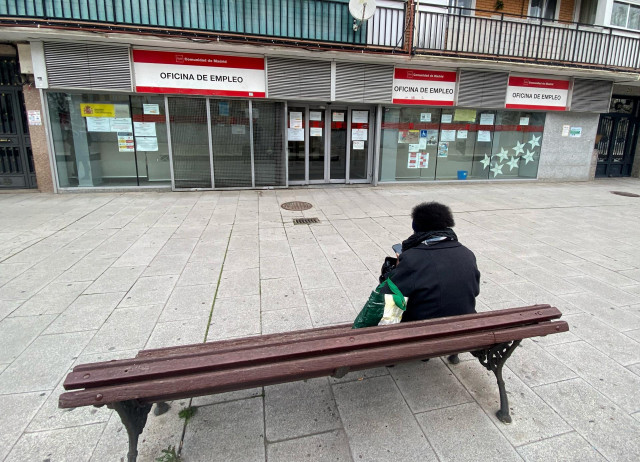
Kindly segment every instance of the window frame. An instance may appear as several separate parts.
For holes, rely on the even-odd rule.
[[[528,16],[533,17],[540,19],[544,19],[544,13],[547,7],[548,0],[542,0],[541,16],[537,16],[532,14],[532,0],[528,0],[528,8],[527,12]],[[551,20],[559,20],[559,15],[561,0],[557,0],[555,10],[553,14],[553,18]]]
[[[614,0],[611,5],[611,13],[609,17],[609,26],[611,27],[618,28],[631,31],[640,31],[640,27],[636,29],[629,26],[629,22],[631,10],[632,7],[640,9],[640,3],[630,2],[631,1]],[[616,3],[618,4],[625,5],[627,8],[625,21],[625,25],[618,25],[612,23],[613,15],[613,9]]]

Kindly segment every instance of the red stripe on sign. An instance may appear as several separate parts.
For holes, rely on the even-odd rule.
[[[529,105],[513,104],[506,104],[504,108],[511,109],[526,109],[537,110],[558,111],[566,111],[566,107],[554,106]]]
[[[160,51],[144,50],[133,50],[133,57],[134,63],[147,63],[194,66],[216,67],[248,69],[264,70],[264,58],[205,54],[195,53],[181,53]]]
[[[220,90],[190,89],[158,87],[136,86],[136,92],[143,93],[163,93],[178,94],[201,95],[214,95],[218,96],[241,97],[264,98],[266,97],[265,92],[232,91]]]
[[[453,71],[422,70],[417,69],[396,68],[394,74],[394,79],[422,80],[448,82],[456,82],[457,78],[457,72]]]
[[[402,104],[419,105],[442,106],[453,106],[455,102],[451,101],[427,100],[423,100],[401,99],[393,99],[392,102],[394,104]]]
[[[565,90],[569,90],[569,81],[567,80],[544,79],[540,78],[528,77],[519,77],[511,76],[509,79],[509,86],[531,87],[556,89]]]

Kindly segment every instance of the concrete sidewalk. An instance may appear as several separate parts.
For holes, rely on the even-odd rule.
[[[141,461],[154,461],[168,445],[181,447],[184,461],[517,461],[637,461],[640,451],[640,199],[610,194],[612,190],[640,193],[640,180],[625,179],[578,183],[512,183],[362,187],[186,193],[67,194],[1,194],[0,203],[0,461],[126,461],[126,433],[117,415],[108,409],[84,408],[69,411],[56,408],[62,381],[74,364],[132,356],[141,349],[300,329],[352,321],[375,284],[383,258],[410,233],[410,208],[421,200],[440,200],[454,209],[459,239],[476,253],[482,275],[479,312],[543,302],[558,306],[572,329],[569,333],[524,341],[508,362],[505,376],[514,422],[505,426],[493,416],[499,401],[495,378],[467,353],[458,366],[435,360],[350,374],[339,380],[325,378],[194,399],[197,414],[186,423],[177,414],[189,401],[173,402],[171,412],[159,417],[151,415],[139,447]],[[307,212],[286,212],[279,204],[293,200],[309,201],[314,207]],[[293,225],[292,217],[319,217],[320,225]]]

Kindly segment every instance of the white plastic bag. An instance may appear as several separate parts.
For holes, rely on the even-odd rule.
[[[395,324],[401,322],[402,316],[404,312],[402,308],[397,306],[395,302],[392,294],[385,294],[385,301],[384,312],[383,316],[378,325],[386,325]],[[408,301],[408,297],[404,297],[405,301],[405,306]]]

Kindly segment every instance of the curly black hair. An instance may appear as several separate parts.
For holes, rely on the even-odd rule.
[[[432,231],[455,227],[455,223],[451,209],[446,205],[436,202],[425,202],[415,206],[412,211],[413,227],[416,232]]]

